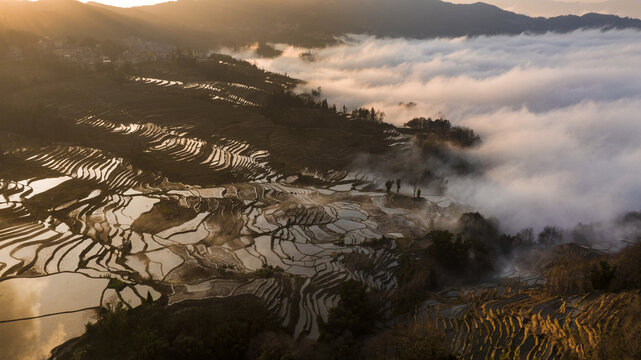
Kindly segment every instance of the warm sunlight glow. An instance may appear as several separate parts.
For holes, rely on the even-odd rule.
[[[485,3],[497,6],[503,9],[532,16],[543,16],[547,17],[564,15],[569,14],[575,14],[580,15],[591,12],[614,14],[625,17],[641,18],[641,7],[637,1],[631,0],[539,0],[535,1],[523,0],[484,0]],[[449,0],[448,2],[463,4],[469,4],[476,3],[478,0]]]
[[[96,0],[98,1],[92,0],[79,0],[84,3],[91,2],[96,2],[112,6],[123,7],[132,7],[139,6],[152,5],[165,2],[174,1],[176,0]]]

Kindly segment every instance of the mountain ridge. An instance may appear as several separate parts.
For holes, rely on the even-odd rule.
[[[308,0],[285,1],[281,0],[260,1],[254,0],[238,0],[230,3],[222,0],[182,0],[132,8],[120,8],[92,2],[86,4],[71,0],[41,0],[37,2],[25,2],[13,0],[2,0],[0,4],[4,9],[0,19],[0,27],[33,32],[41,36],[64,37],[124,38],[133,37],[173,43],[182,47],[211,48],[218,46],[241,46],[256,42],[287,43],[308,47],[322,46],[335,42],[336,37],[350,33],[388,37],[427,38],[530,33],[567,32],[587,28],[617,29],[630,28],[641,29],[641,20],[594,13],[582,15],[566,15],[549,18],[532,17],[507,11],[486,3],[455,4],[437,0],[405,0],[391,4],[383,0],[352,0],[345,2],[332,0],[321,3]]]

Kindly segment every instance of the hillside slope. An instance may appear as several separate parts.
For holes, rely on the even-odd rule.
[[[279,0],[260,1],[252,0],[225,1],[221,0],[183,0],[136,8],[116,8],[94,3],[84,4],[71,0],[43,0],[36,2],[25,2],[13,0],[2,0],[0,4],[3,10],[0,16],[0,27],[34,32],[42,36],[66,37],[124,38],[131,36],[174,43],[178,45],[197,47],[212,47],[216,45],[242,45],[256,41],[269,42],[283,42],[309,46],[318,46],[334,41],[334,37],[349,33],[367,33],[379,36],[426,38],[441,36],[512,34],[527,32],[541,33],[551,31],[565,32],[583,28],[641,28],[641,20],[607,15],[591,14],[550,18],[534,18],[509,12],[484,3],[466,4],[453,4],[437,0],[406,0],[394,2],[375,0],[325,1],[297,0],[293,1]]]

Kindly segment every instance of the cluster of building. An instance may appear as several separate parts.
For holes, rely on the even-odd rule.
[[[127,38],[124,42],[128,49],[123,52],[121,59],[122,61],[134,64],[147,62],[151,62],[167,60],[176,54],[177,48],[174,46],[167,45],[138,38]]]
[[[52,55],[71,62],[85,65],[108,64],[140,63],[167,60],[179,54],[184,55],[194,55],[190,54],[181,54],[185,51],[178,52],[177,47],[136,38],[129,38],[117,43],[109,41],[105,42],[90,40],[77,41],[69,39],[63,40],[45,37],[35,43],[28,46],[9,46],[7,55],[11,60],[21,61],[26,58],[48,56]]]

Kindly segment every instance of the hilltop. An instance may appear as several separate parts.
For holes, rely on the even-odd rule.
[[[64,37],[92,37],[100,39],[118,39],[133,37],[172,43],[179,46],[209,48],[222,45],[237,46],[255,42],[282,42],[307,46],[321,46],[335,41],[335,37],[351,33],[364,33],[380,36],[417,38],[449,37],[524,33],[567,32],[583,28],[641,28],[641,20],[592,13],[581,16],[572,15],[549,18],[534,18],[507,11],[485,3],[465,4],[454,4],[436,0],[421,1],[407,0],[392,2],[381,0],[319,1],[303,0],[272,0],[268,1],[240,0],[231,2],[222,0],[184,0],[134,8],[118,8],[95,3],[84,4],[73,0],[45,0],[30,2],[3,0],[1,4],[0,27],[33,32],[41,36]]]

